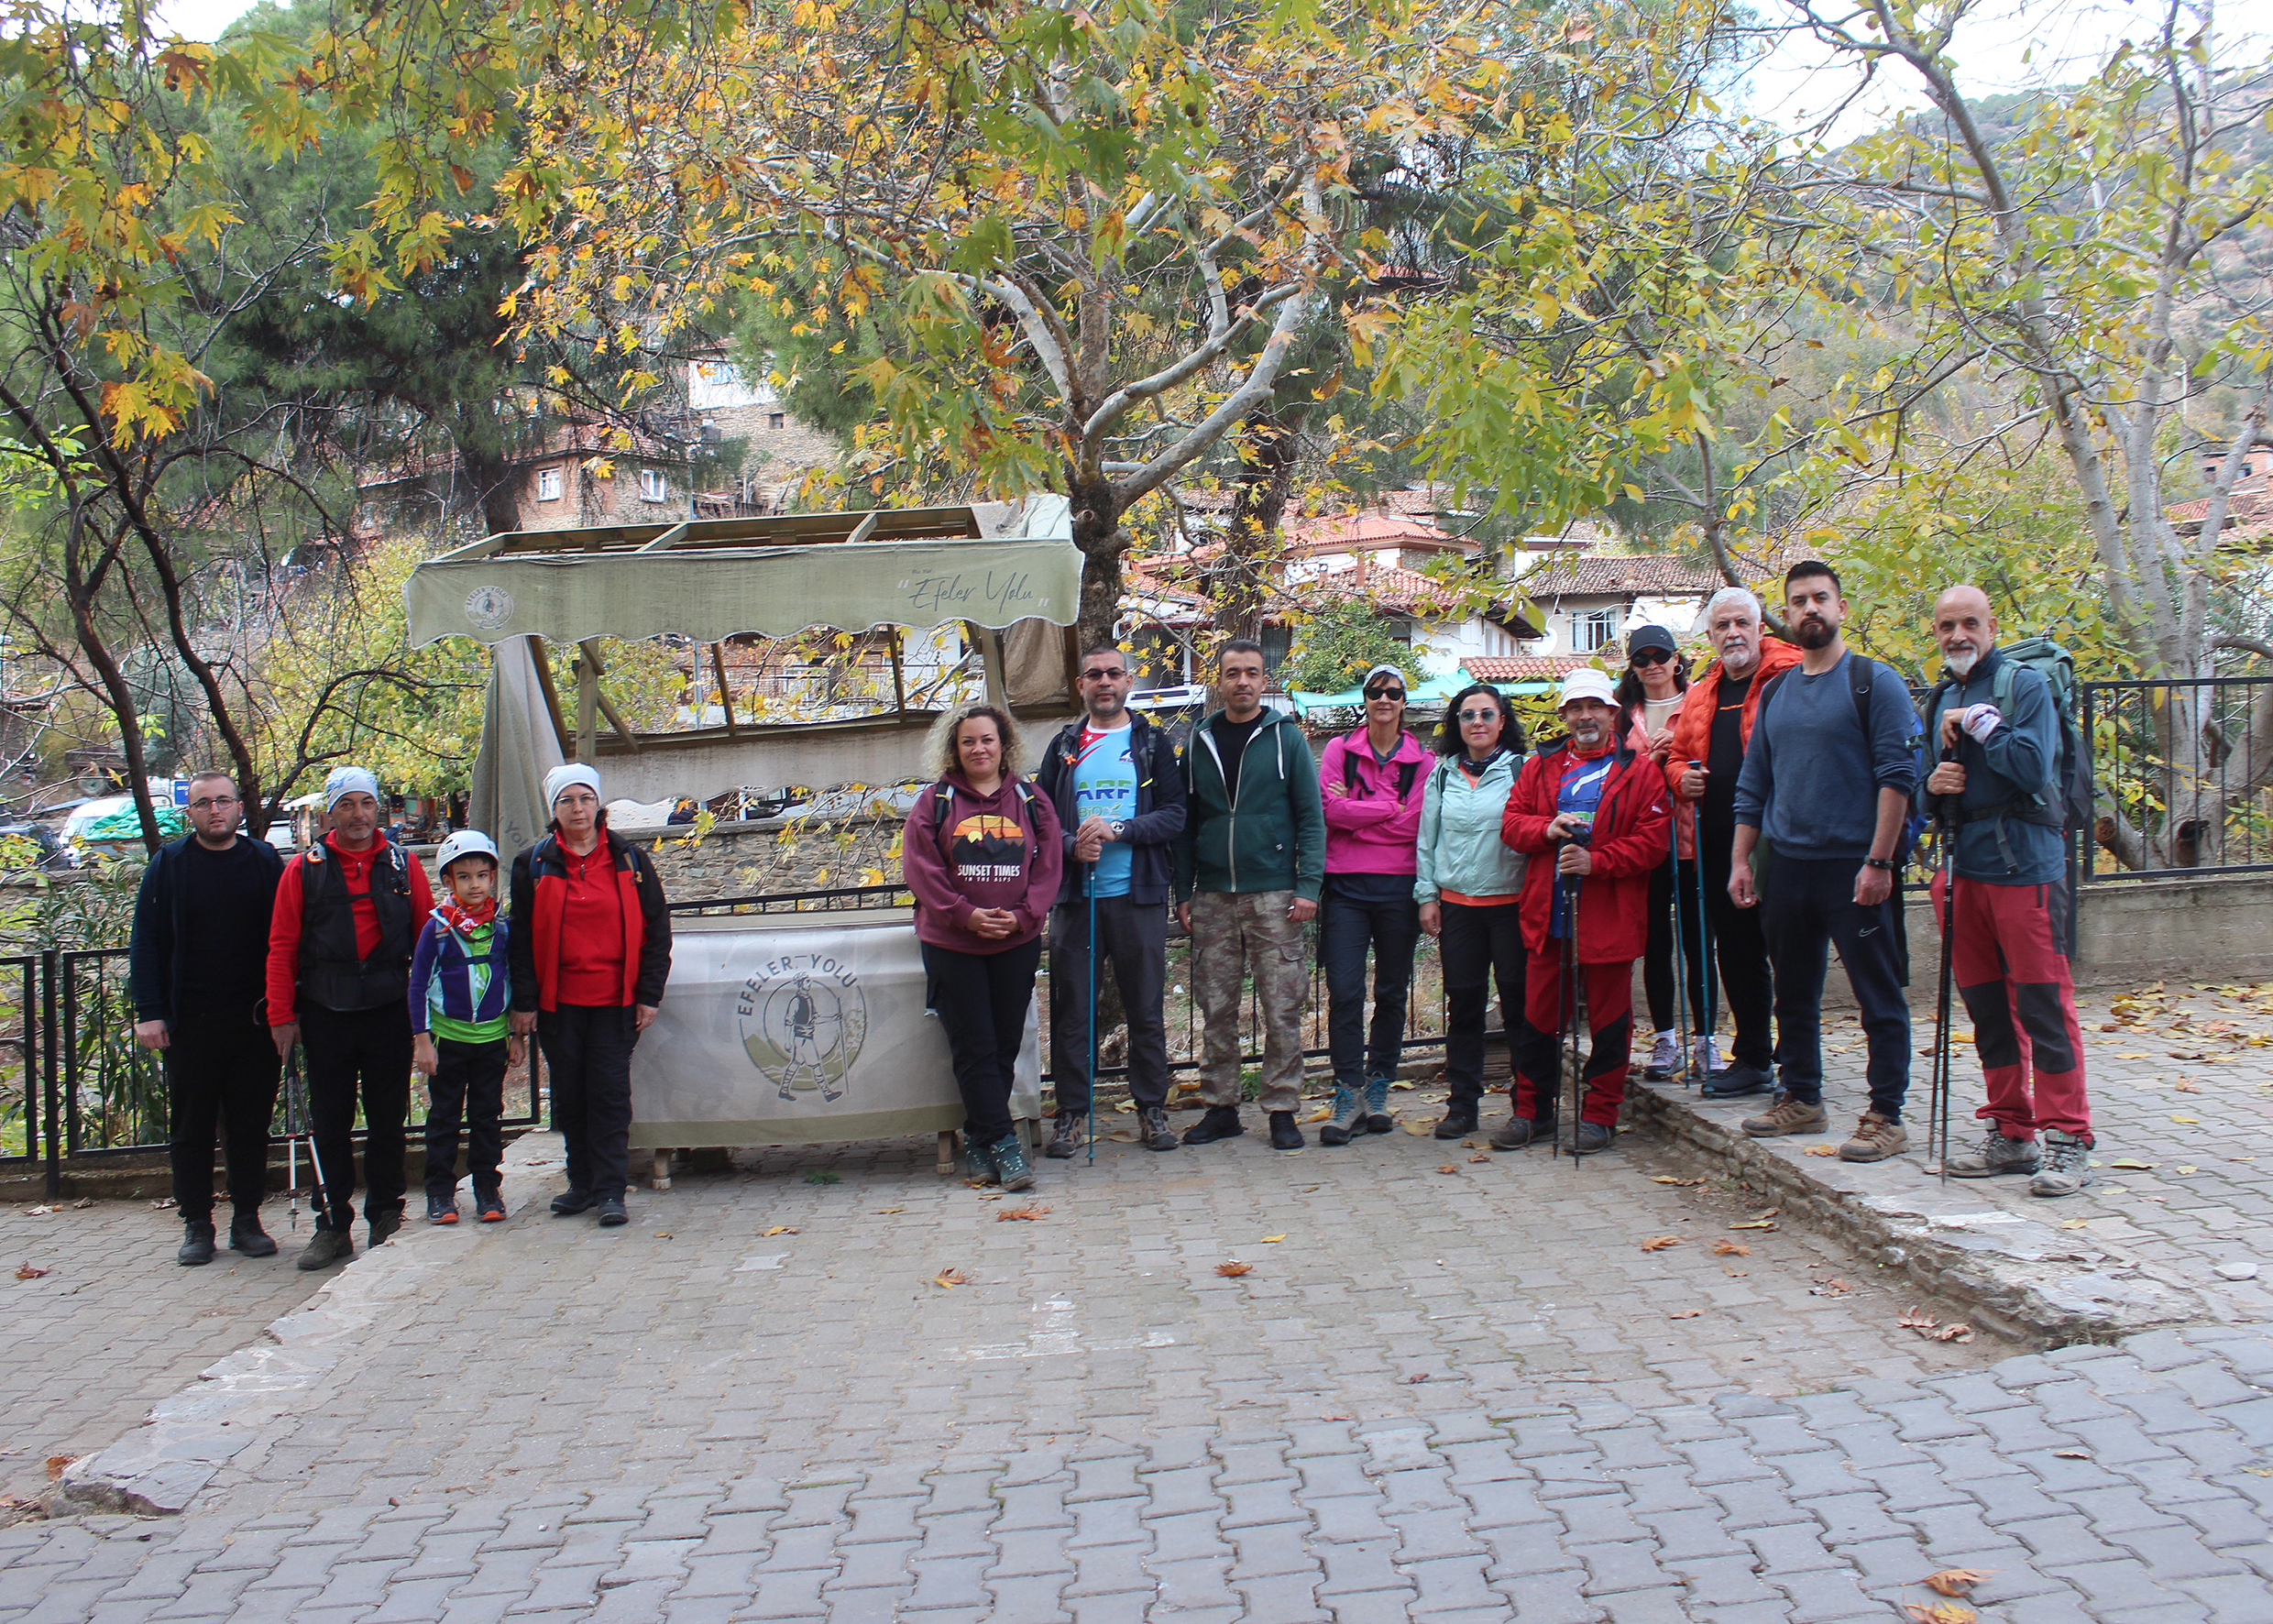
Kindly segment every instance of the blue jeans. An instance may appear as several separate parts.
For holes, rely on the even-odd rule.
[[[1411,896],[1412,876],[1328,874],[1322,893],[1318,952],[1327,986],[1329,1057],[1337,1086],[1360,1090],[1370,1078],[1393,1078],[1400,1061],[1413,958],[1420,933],[1418,905]],[[1365,1010],[1365,971],[1368,947],[1374,959],[1374,1010],[1368,1034]]]

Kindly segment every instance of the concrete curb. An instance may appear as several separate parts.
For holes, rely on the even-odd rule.
[[[1900,1270],[1924,1293],[1963,1307],[1981,1328],[2029,1346],[2110,1343],[2136,1333],[2198,1322],[2213,1318],[2208,1303],[2191,1290],[2147,1278],[2130,1258],[2056,1228],[2059,1203],[2047,1202],[2048,1223],[1986,1202],[1962,1181],[1943,1182],[1924,1170],[1923,1146],[1884,1162],[1859,1165],[1805,1154],[1809,1138],[1752,1139],[1742,1134],[1738,1120],[1764,1107],[1766,1098],[1711,1103],[1677,1085],[1635,1081],[1628,1087],[1630,1118],[1698,1161],[1770,1193],[1784,1221],[1802,1223],[1841,1240],[1884,1267]]]
[[[105,1513],[155,1516],[179,1514],[240,1451],[255,1444],[269,1423],[317,1404],[332,1386],[332,1374],[395,1302],[416,1294],[433,1272],[448,1267],[462,1248],[493,1238],[493,1228],[467,1221],[454,1227],[427,1226],[414,1213],[386,1245],[364,1251],[314,1287],[305,1303],[265,1326],[260,1339],[206,1367],[195,1383],[157,1404],[142,1425],[110,1445],[73,1463],[42,1499],[49,1517]],[[544,1207],[563,1163],[560,1139],[552,1133],[531,1133],[506,1147],[502,1189],[513,1223],[549,1222]]]

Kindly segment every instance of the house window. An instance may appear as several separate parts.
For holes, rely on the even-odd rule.
[[[785,425],[785,413],[774,412],[768,415],[767,425],[769,429],[775,430],[783,429]]]
[[[560,499],[563,490],[563,471],[557,467],[541,468],[538,474],[538,500],[548,501]]]
[[[640,489],[642,499],[651,502],[661,502],[666,500],[668,496],[665,476],[662,469],[646,468],[640,471]]]
[[[1575,613],[1573,620],[1573,649],[1575,653],[1587,653],[1598,651],[1609,644],[1615,633],[1615,611],[1608,609]]]

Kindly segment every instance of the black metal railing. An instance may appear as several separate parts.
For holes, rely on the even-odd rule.
[[[2093,825],[2077,832],[2079,874],[2085,883],[2273,872],[2273,676],[2230,676],[2174,681],[2097,681],[2081,684],[2079,728],[2087,748],[2095,792]]]
[[[134,1010],[126,982],[128,949],[64,949],[0,957],[0,1169],[45,1166],[49,1194],[60,1193],[62,1166],[159,1152],[169,1144],[170,1112],[161,1056],[136,1043]],[[541,1057],[533,1042],[524,1066],[509,1073],[505,1086],[506,1127],[533,1127],[543,1116]],[[306,1111],[297,1048],[288,1065],[269,1131],[272,1145],[306,1131]],[[423,1125],[423,1090],[412,1088],[409,1126]],[[354,1135],[363,1137],[359,1114]]]

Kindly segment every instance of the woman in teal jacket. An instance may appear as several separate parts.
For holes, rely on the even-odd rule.
[[[1447,1007],[1445,1073],[1450,1091],[1446,1114],[1434,1131],[1439,1139],[1457,1139],[1476,1131],[1481,1095],[1486,1019],[1492,981],[1497,980],[1502,1027],[1511,1046],[1521,1041],[1526,961],[1517,905],[1528,859],[1503,844],[1500,819],[1522,763],[1526,743],[1521,724],[1497,688],[1476,683],[1454,697],[1437,730],[1439,761],[1428,774],[1417,842],[1415,889],[1422,929],[1438,939]]]

